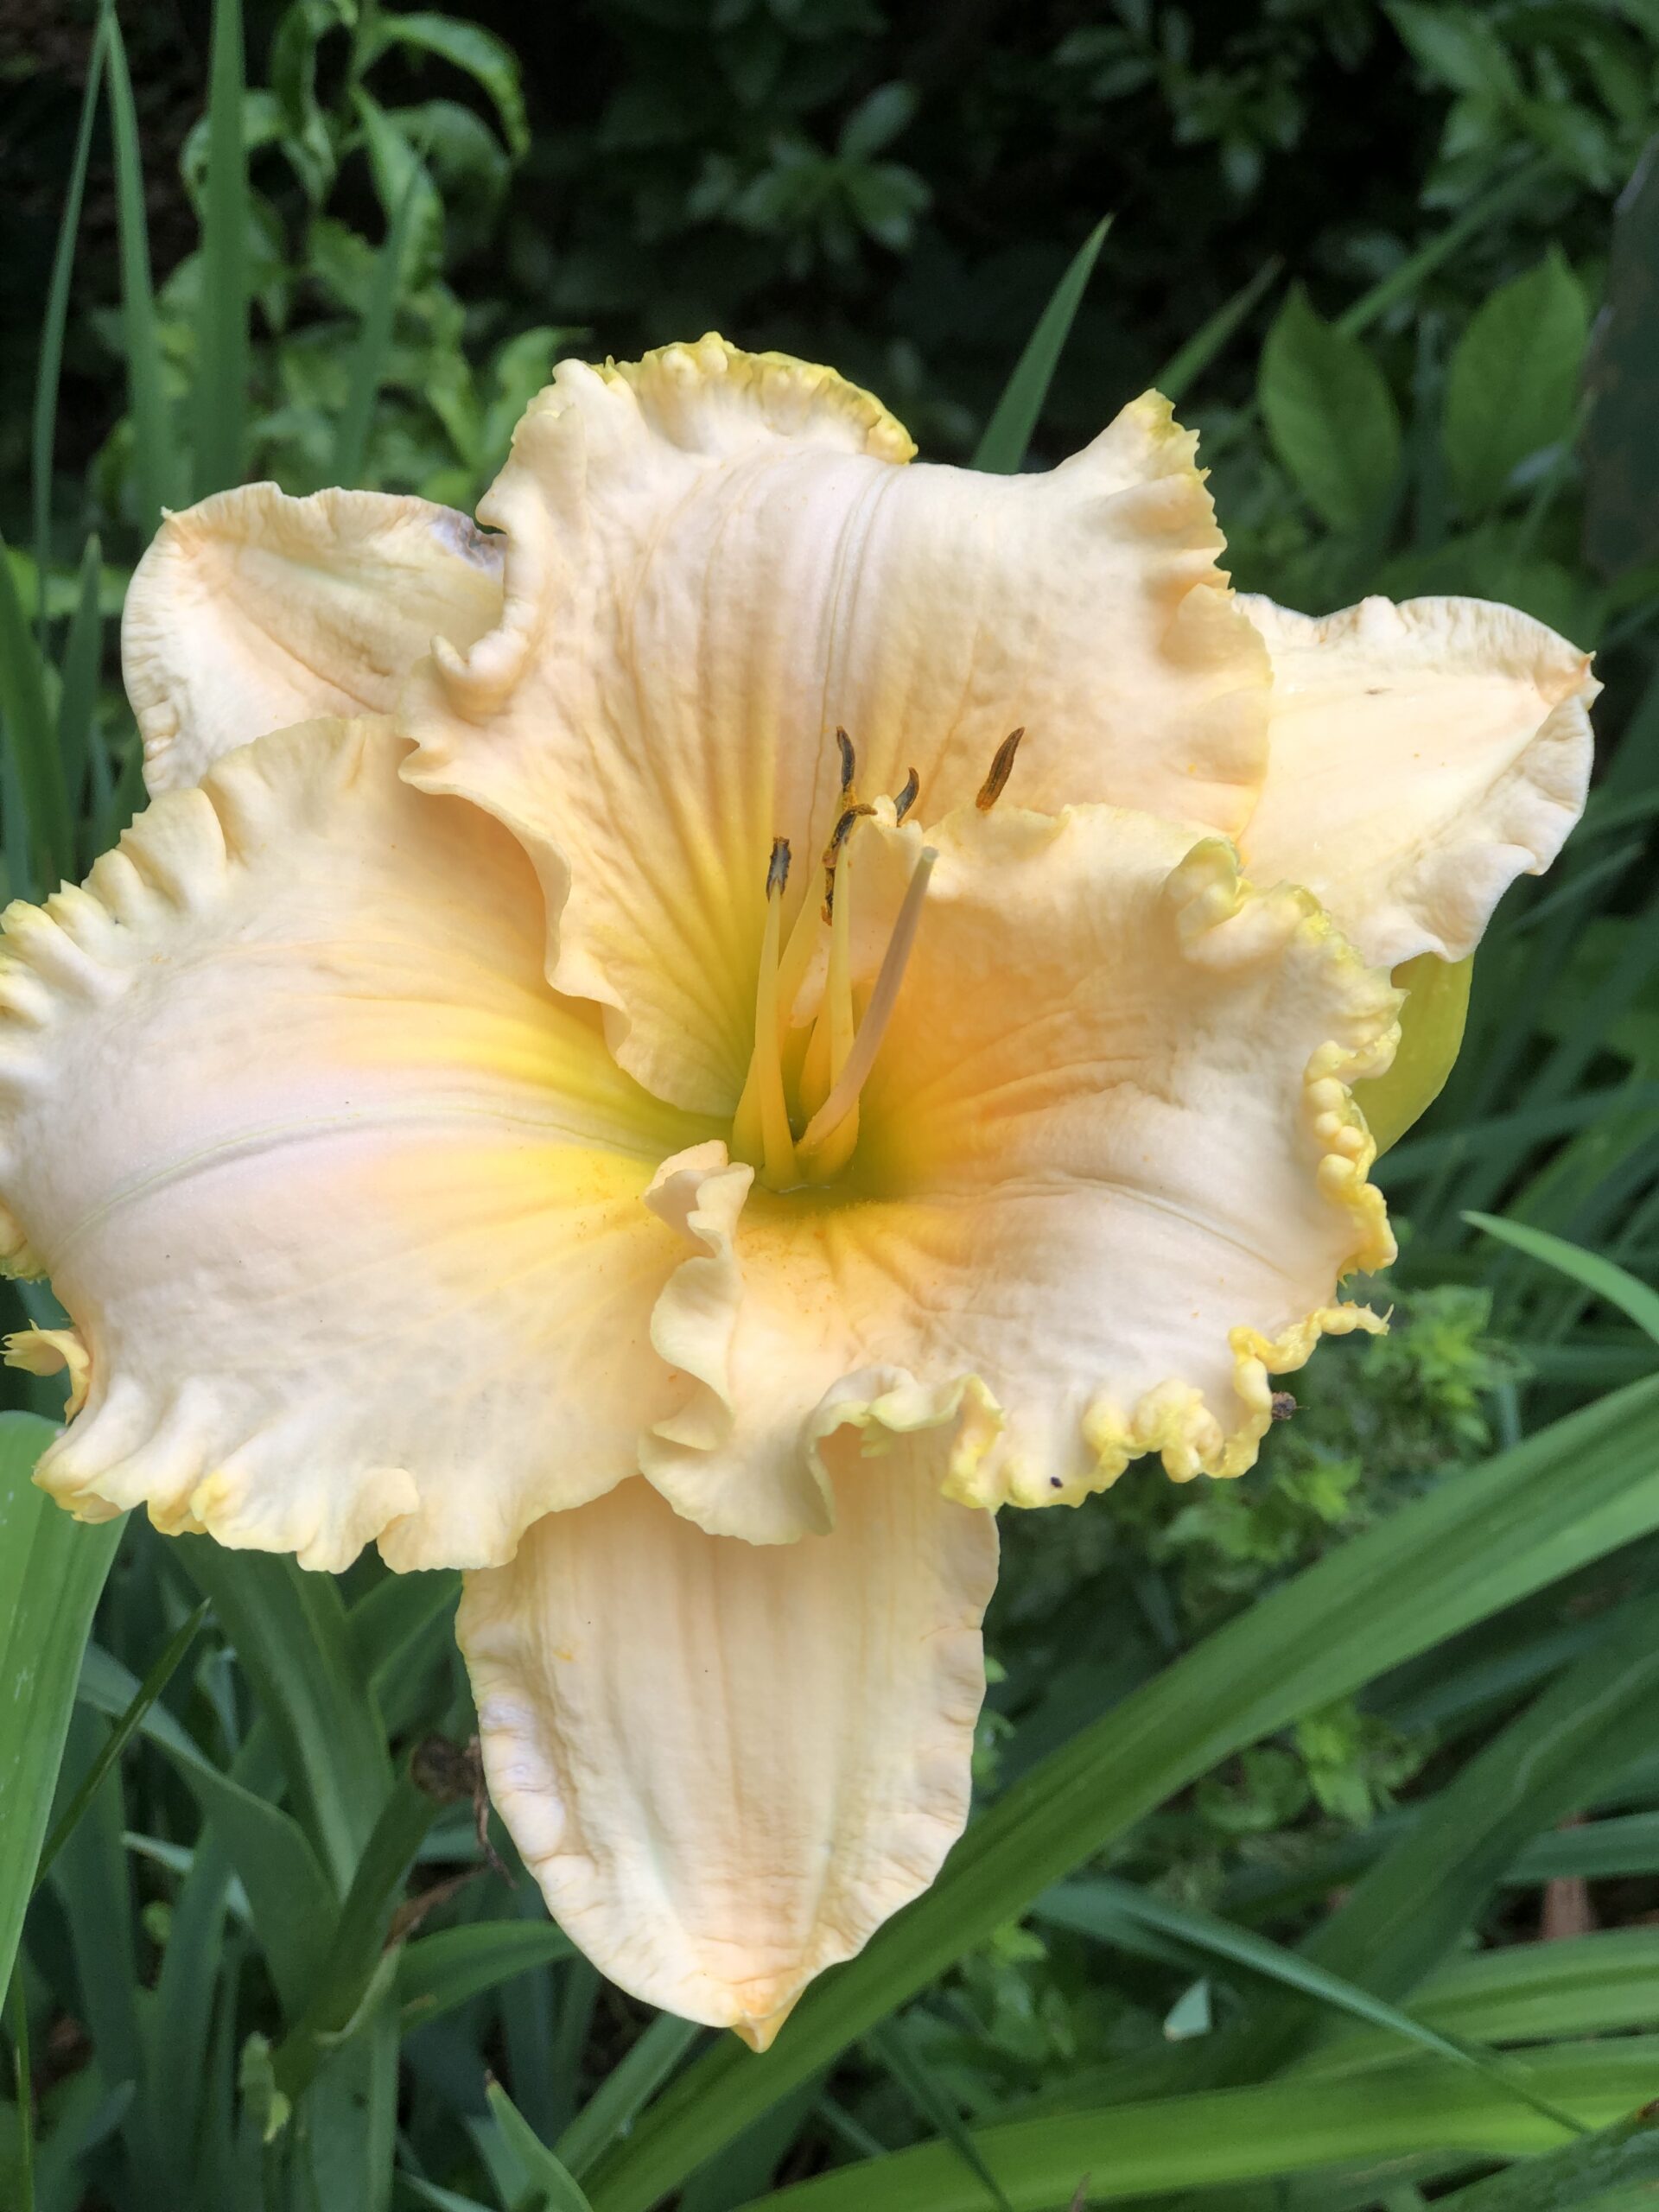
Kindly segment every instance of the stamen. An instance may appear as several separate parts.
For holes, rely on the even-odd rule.
[[[787,839],[774,838],[766,875],[766,915],[757,987],[753,1052],[733,1128],[733,1152],[758,1166],[762,1181],[774,1190],[789,1190],[800,1178],[789,1120],[782,1073],[779,979],[782,897],[789,874],[791,850]]]
[[[995,805],[1007,783],[1025,729],[1023,725],[1012,731],[998,747],[988,772],[976,798],[976,806],[981,812],[988,812]]]
[[[844,799],[853,791],[856,772],[856,756],[853,744],[845,728],[838,727],[835,734],[841,757],[841,789]]]
[[[913,766],[910,770],[905,783],[894,799],[895,817],[896,822],[902,823],[919,795],[919,778],[918,771]]]
[[[823,1103],[810,1122],[798,1145],[800,1155],[821,1153],[857,1103],[860,1094],[873,1069],[893,1014],[919,924],[929,880],[938,859],[937,850],[929,847],[922,852],[910,881],[870,999],[851,1051]]]

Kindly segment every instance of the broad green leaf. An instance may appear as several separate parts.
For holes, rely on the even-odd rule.
[[[1600,1300],[1624,1313],[1659,1344],[1659,1294],[1615,1263],[1553,1234],[1522,1224],[1471,1211],[1462,1215],[1466,1222],[1573,1280]]]
[[[1579,2144],[1548,2153],[1440,2198],[1438,2202],[1462,2212],[1596,2212],[1659,2201],[1659,2119],[1645,2110]]]
[[[514,1919],[480,1921],[413,1939],[404,1945],[399,1956],[396,1991],[406,2031],[518,1975],[571,1956],[574,1948],[569,1938],[551,1921]]]
[[[1058,365],[1111,222],[1111,217],[1103,218],[1074,257],[1039,320],[974,453],[971,466],[988,473],[1015,474],[1021,469]]]
[[[1465,512],[1479,515],[1500,498],[1519,463],[1567,435],[1570,432],[1589,327],[1583,292],[1559,250],[1553,249],[1536,268],[1503,284],[1478,308],[1452,358],[1446,383],[1444,450],[1452,484]]]
[[[1352,533],[1378,522],[1394,492],[1401,464],[1402,438],[1398,411],[1382,372],[1360,339],[1342,333],[1318,316],[1300,284],[1293,289],[1268,335],[1261,359],[1257,392],[1271,441],[1281,461],[1315,511],[1333,530]]]
[[[76,1523],[29,1480],[35,1464],[54,1432],[53,1425],[32,1414],[0,1413],[0,1987],[9,1981],[60,1764],[86,1638],[123,1527],[120,1520],[89,1527]]]
[[[593,2212],[588,2198],[561,2159],[541,2142],[499,2083],[491,2082],[486,2091],[490,2107],[508,2145],[522,2167],[529,2187],[539,2192],[544,2212]]]
[[[1501,38],[1491,23],[1468,8],[1423,5],[1421,0],[1392,0],[1386,10],[1415,60],[1434,81],[1472,99],[1503,104],[1521,99],[1522,87]]]
[[[1355,1096],[1381,1154],[1386,1153],[1420,1119],[1443,1089],[1456,1062],[1465,1033],[1473,967],[1473,956],[1450,963],[1432,954],[1423,954],[1397,967],[1391,980],[1408,995],[1401,1014],[1401,1042],[1391,1067],[1382,1075],[1355,1085]]]
[[[197,499],[241,481],[251,366],[248,250],[250,209],[247,154],[244,134],[245,73],[241,0],[213,0],[195,397],[193,412],[194,439],[193,490]]]
[[[1285,2080],[1258,2088],[1198,2093],[976,2129],[977,2148],[1017,2212],[1059,2212],[1088,2177],[1084,2202],[1092,2206],[1440,2151],[1471,2164],[1559,2148],[1564,2132],[1535,2109],[1472,2073],[1414,2058],[1349,2077]],[[844,2168],[755,2202],[771,2212],[985,2212],[982,2186],[947,2145],[930,2145]],[[1592,2127],[1612,2124],[1650,2093],[1659,2063],[1659,2039],[1649,2036],[1593,2045],[1544,2046],[1519,2061],[1535,2094]]]
[[[1034,1897],[1224,1758],[1586,1563],[1659,1526],[1659,1381],[1645,1381],[1599,1402],[1408,1505],[1254,1605],[1014,1783],[966,1834],[931,1891],[894,1918],[861,1956],[810,1990],[772,2049],[760,2058],[725,2042],[686,2071],[595,2177],[597,2212],[639,2212],[870,2026],[1028,1905]]]

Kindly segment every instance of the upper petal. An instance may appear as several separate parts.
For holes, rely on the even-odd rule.
[[[703,1535],[639,1481],[534,1527],[511,1565],[469,1576],[457,1627],[474,1683],[490,1791],[558,1921],[609,1977],[635,1996],[688,2018],[732,2027],[764,2050],[810,1977],[858,1950],[881,1922],[927,1886],[967,1818],[973,1731],[985,1683],[978,1624],[995,1582],[997,1548],[992,1516],[947,1502],[924,1442],[866,1469],[845,1449],[833,1469],[839,1511],[835,1533],[769,1548]]]
[[[1254,597],[1240,600],[1269,647],[1274,675],[1267,787],[1242,842],[1247,864],[1258,880],[1288,880],[1312,887],[1367,959],[1393,966],[1427,951],[1453,962],[1472,951],[1503,891],[1521,872],[1541,873],[1554,858],[1585,804],[1593,750],[1587,708],[1599,690],[1586,656],[1535,620],[1506,607],[1469,599],[1424,599],[1397,605],[1376,597],[1330,617],[1309,618]]]
[[[87,1404],[43,1459],[40,1478],[64,1502],[95,1516],[146,1502],[157,1522],[339,1568],[375,1538],[399,1567],[500,1560],[531,1520],[601,1491],[635,1467],[638,1427],[674,1402],[648,1333],[651,1310],[684,1247],[643,1202],[656,1160],[694,1134],[611,1063],[589,1012],[555,999],[540,974],[542,919],[534,878],[513,840],[475,809],[415,793],[396,773],[403,747],[385,724],[330,724],[279,732],[225,758],[198,788],[158,799],[79,889],[7,911],[0,987],[0,1224],[16,1261],[49,1270],[89,1358]]]
[[[747,1062],[767,859],[776,835],[794,842],[791,906],[820,896],[813,863],[842,805],[836,729],[844,726],[856,748],[860,796],[897,791],[914,766],[929,816],[971,798],[1008,730],[1025,726],[1017,796],[1039,806],[1103,798],[1226,830],[1247,818],[1263,774],[1267,663],[1255,632],[1235,612],[1216,557],[1223,544],[1186,437],[1154,396],[1135,403],[1085,451],[1048,474],[1010,478],[905,463],[910,442],[876,402],[821,368],[743,354],[711,338],[602,372],[567,362],[519,426],[510,461],[480,512],[508,541],[505,622],[467,658],[442,652],[402,710],[419,747],[407,772],[425,788],[473,797],[516,830],[537,863],[555,925],[552,975],[561,988],[604,1004],[618,1057],[654,1091],[702,1110],[731,1110]]]
[[[1147,817],[1087,807],[1053,818],[1017,812],[957,816],[926,833],[939,858],[896,1014],[861,1104],[859,1144],[846,1189],[825,1196],[732,1191],[716,1147],[695,1213],[715,1268],[698,1280],[700,1296],[724,1291],[724,1328],[699,1312],[700,1363],[681,1377],[686,1410],[658,1425],[641,1457],[653,1484],[704,1527],[775,1542],[823,1524],[822,1440],[851,1426],[876,1450],[895,1436],[937,1427],[954,1494],[976,1503],[1075,1501],[1141,1452],[1160,1452],[1171,1475],[1237,1472],[1250,1463],[1272,1414],[1268,1375],[1301,1365],[1321,1333],[1376,1325],[1364,1309],[1333,1303],[1338,1279],[1393,1256],[1381,1198],[1366,1177],[1374,1153],[1349,1086],[1389,1065],[1399,995],[1355,957],[1307,893],[1241,886],[1230,849]],[[874,863],[920,838],[871,823],[856,833],[855,897],[906,872]],[[664,1288],[658,1326],[683,1294],[678,1274]]]
[[[166,519],[133,575],[123,618],[124,676],[144,746],[146,781],[152,792],[194,785],[219,755],[264,734],[318,715],[388,709],[406,671],[440,637],[464,650],[500,620],[501,550],[462,514],[414,497],[331,489],[296,499],[267,482],[223,492]]]

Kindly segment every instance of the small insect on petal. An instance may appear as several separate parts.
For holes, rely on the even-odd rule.
[[[1007,785],[1025,729],[1020,726],[1013,730],[997,748],[989,770],[976,798],[976,806],[981,812],[989,812]]]

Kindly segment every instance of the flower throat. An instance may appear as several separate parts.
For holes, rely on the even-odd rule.
[[[852,836],[861,820],[878,811],[857,798],[855,751],[845,729],[836,729],[842,782],[836,821],[822,858],[825,887],[822,905],[805,902],[784,944],[781,912],[792,858],[787,838],[774,838],[766,874],[765,926],[757,985],[753,1049],[733,1127],[732,1154],[753,1165],[761,1183],[779,1192],[828,1184],[847,1166],[858,1143],[861,1096],[889,1029],[918,928],[938,851],[924,847],[912,872],[861,1020],[855,1020],[851,957],[851,912],[855,896]],[[826,930],[829,937],[826,980],[822,1002],[804,1044],[792,1020],[793,1007],[813,953]],[[1024,730],[1014,729],[999,747],[975,804],[988,812],[1007,784]],[[919,777],[913,767],[891,804],[894,824],[903,821],[919,793]]]

